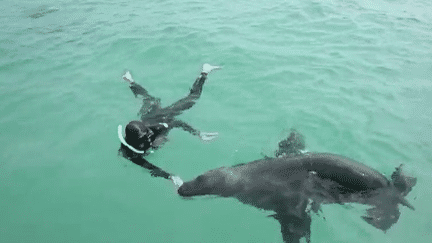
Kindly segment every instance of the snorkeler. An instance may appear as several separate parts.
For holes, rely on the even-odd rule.
[[[188,124],[174,117],[180,115],[183,111],[192,107],[201,94],[203,86],[208,75],[213,70],[220,69],[220,66],[212,66],[204,63],[201,73],[196,80],[193,85],[188,96],[184,97],[168,107],[162,108],[160,104],[160,99],[153,97],[141,86],[134,81],[128,70],[121,78],[129,84],[130,88],[136,97],[142,98],[143,103],[139,113],[141,119],[132,121],[127,124],[125,130],[125,137],[123,137],[122,131],[123,129],[121,125],[118,126],[118,134],[121,144],[119,151],[119,155],[144,168],[150,170],[152,176],[157,177],[161,177],[175,181],[176,177],[147,161],[144,157],[153,152],[152,149],[158,149],[163,143],[167,141],[167,135],[172,128],[181,128],[204,141],[210,141],[217,137],[219,133],[210,133],[200,132]]]

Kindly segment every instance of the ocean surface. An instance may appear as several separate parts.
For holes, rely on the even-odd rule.
[[[398,223],[385,233],[361,220],[365,207],[358,205],[325,205],[321,216],[313,215],[311,242],[432,242],[432,2],[428,0],[322,0],[190,1],[70,0],[50,1],[0,0],[0,242],[228,242],[282,242],[279,224],[266,213],[232,199],[208,198],[182,200],[169,181],[151,177],[148,172],[118,156],[117,126],[137,118],[140,102],[120,79],[125,70],[130,70],[136,80],[166,106],[185,96],[201,69],[203,63],[222,65],[223,69],[211,73],[197,104],[179,117],[199,130],[220,133],[216,141],[206,144],[183,130],[173,130],[165,146],[146,158],[156,165],[189,180],[210,169],[251,161],[273,155],[278,143],[294,128],[304,134],[308,151],[329,152],[344,155],[364,163],[389,177],[396,166],[402,163],[407,174],[418,178],[417,184],[407,198],[415,207],[416,211],[400,206],[401,214]]]

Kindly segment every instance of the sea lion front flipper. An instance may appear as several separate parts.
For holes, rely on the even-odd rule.
[[[289,136],[285,139],[279,142],[277,151],[275,151],[275,157],[279,157],[288,156],[288,157],[301,155],[301,154],[305,153],[305,140],[303,135],[294,129],[291,129],[291,132]]]
[[[305,237],[307,243],[310,243],[311,227],[311,219],[310,215],[305,212],[301,218],[287,214],[275,213],[277,214],[269,216],[278,220],[281,225],[281,231],[284,243],[299,243],[301,238]]]

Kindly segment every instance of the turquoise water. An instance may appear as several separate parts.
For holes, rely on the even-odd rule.
[[[385,234],[360,220],[364,207],[324,206],[324,217],[313,216],[312,242],[430,242],[432,227],[432,108],[432,2],[423,0],[254,1],[152,1],[21,1],[1,0],[0,5],[0,210],[0,242],[282,242],[278,223],[263,212],[230,199],[211,199],[181,200],[167,180],[151,178],[147,172],[117,156],[118,147],[117,126],[136,118],[140,103],[119,79],[125,69],[130,69],[136,80],[167,105],[186,95],[204,62],[222,65],[224,69],[211,73],[198,104],[180,117],[202,131],[219,132],[219,139],[206,144],[182,130],[171,131],[168,144],[147,158],[153,163],[188,180],[209,169],[255,160],[273,152],[292,127],[303,133],[309,150],[341,154],[363,162],[389,176],[399,163],[404,163],[407,173],[418,178],[418,184],[408,196],[416,211],[401,207],[401,219]]]

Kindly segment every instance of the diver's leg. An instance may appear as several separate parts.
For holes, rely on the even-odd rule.
[[[200,97],[204,83],[207,78],[207,74],[201,74],[196,80],[193,85],[190,91],[189,95],[181,99],[169,106],[163,109],[169,111],[170,115],[179,115],[181,112],[190,108],[195,104],[197,99]]]
[[[220,69],[220,67],[216,66],[212,66],[208,64],[204,64],[201,73],[195,81],[190,91],[189,95],[183,98],[171,105],[163,109],[172,116],[175,116],[180,114],[181,112],[190,108],[194,105],[196,101],[200,96],[201,95],[203,86],[208,75],[212,70]]]
[[[146,99],[156,99],[149,94],[147,90],[140,85],[135,82],[130,72],[128,71],[126,71],[124,75],[123,74],[122,79],[128,83],[131,90],[134,93],[135,97],[141,96]]]
[[[149,94],[147,90],[140,85],[135,82],[130,72],[126,71],[124,75],[122,77],[124,81],[128,82],[129,86],[135,97],[140,97],[143,101],[142,107],[140,109],[139,114],[143,115],[148,113],[152,110],[160,107],[160,99],[154,97]]]

